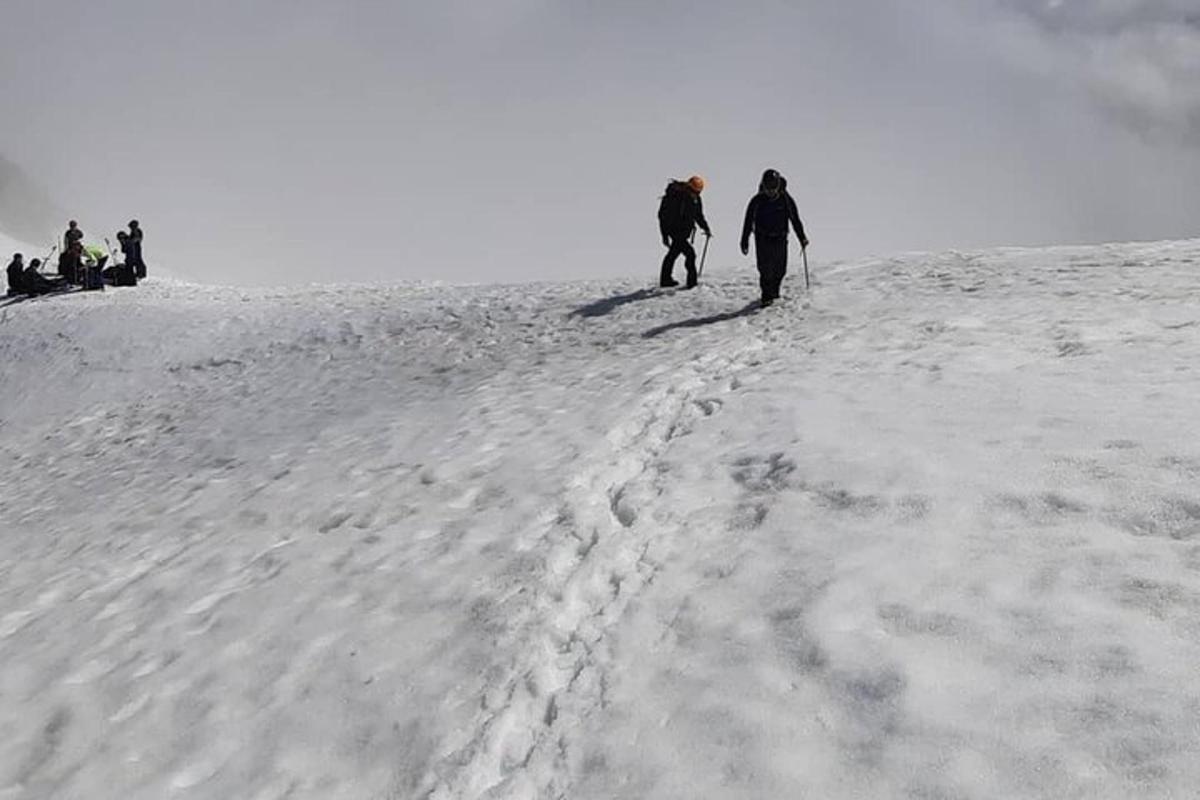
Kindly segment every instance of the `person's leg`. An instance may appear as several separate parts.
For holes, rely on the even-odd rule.
[[[786,239],[771,239],[767,244],[769,285],[765,288],[769,300],[778,300],[781,282],[786,271],[787,245]]]
[[[52,293],[66,287],[64,282],[55,282],[36,272],[26,273],[26,283],[27,289],[30,293],[39,295]]]
[[[771,284],[771,274],[769,244],[765,238],[756,237],[755,246],[756,264],[759,275],[759,280],[762,305],[767,305],[771,300],[770,288]]]
[[[670,246],[666,255],[663,260],[660,275],[660,286],[673,286],[678,284],[672,277],[674,263],[681,254],[687,258],[689,252],[694,261],[694,252],[685,238],[671,237]]]
[[[776,277],[774,289],[774,295],[777,300],[780,295],[781,285],[783,280],[787,273],[788,251],[788,247],[787,238],[781,239],[780,248],[778,254]]]
[[[684,248],[683,252],[685,260],[685,268],[687,276],[686,282],[687,287],[694,287],[697,283],[696,253],[694,248],[691,243],[685,240],[683,244]]]
[[[660,273],[660,286],[666,286],[673,285],[673,280],[672,276],[673,266],[680,252],[676,247],[673,241],[662,261]]]

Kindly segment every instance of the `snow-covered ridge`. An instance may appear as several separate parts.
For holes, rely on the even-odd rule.
[[[516,286],[346,286],[248,291],[152,280],[136,288],[28,301],[0,308],[0,736],[0,797],[527,798],[1186,796],[1200,777],[1195,666],[1200,655],[1200,445],[1196,444],[1200,242],[911,255],[829,266],[817,264],[810,300],[789,276],[782,305],[758,312],[753,271],[717,274],[695,292],[661,292],[634,281]]]

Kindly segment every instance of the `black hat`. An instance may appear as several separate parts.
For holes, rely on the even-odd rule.
[[[778,189],[782,179],[780,173],[774,169],[767,169],[764,172],[760,181],[760,189],[767,190],[774,190]]]

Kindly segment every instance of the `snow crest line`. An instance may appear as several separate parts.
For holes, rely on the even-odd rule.
[[[568,733],[578,722],[606,707],[606,671],[613,658],[605,635],[644,588],[651,584],[663,566],[662,556],[681,543],[684,526],[653,504],[661,492],[655,467],[673,441],[725,406],[707,390],[731,391],[739,384],[730,376],[747,366],[748,357],[765,345],[757,340],[732,352],[715,352],[691,360],[684,368],[650,378],[655,387],[643,397],[627,421],[608,433],[607,441],[569,481],[560,506],[545,513],[546,527],[534,546],[546,552],[544,582],[528,607],[531,618],[521,628],[531,634],[522,659],[511,665],[497,704],[483,703],[472,740],[442,757],[423,796],[432,800],[473,797],[503,798],[566,797],[570,781]]]

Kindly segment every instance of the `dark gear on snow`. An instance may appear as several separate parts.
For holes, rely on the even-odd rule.
[[[121,231],[116,234],[118,241],[119,248],[123,256],[121,262],[117,262],[114,253],[114,264],[103,271],[103,277],[106,284],[120,287],[137,285],[138,280],[135,267],[130,258],[131,247],[129,235],[125,231]]]
[[[763,306],[768,305],[779,297],[780,286],[787,271],[788,246],[787,241],[789,223],[796,233],[803,248],[807,247],[808,241],[794,201],[786,190],[786,180],[775,170],[767,169],[760,180],[759,192],[750,201],[746,211],[741,240],[741,252],[748,255],[750,234],[754,233],[757,268],[759,272]]]
[[[125,263],[118,263],[103,270],[102,277],[105,284],[118,287],[136,286],[138,281],[133,267]]]
[[[666,287],[679,285],[672,276],[674,264],[680,255],[684,256],[688,288],[695,286],[698,280],[695,251],[690,242],[697,226],[710,238],[711,230],[704,216],[700,193],[704,187],[704,180],[698,176],[694,176],[688,181],[671,181],[667,186],[659,206],[658,215],[660,233],[664,246],[669,249],[663,260],[660,273],[660,285]]]

